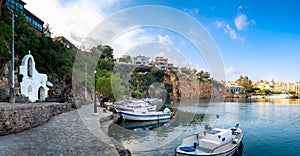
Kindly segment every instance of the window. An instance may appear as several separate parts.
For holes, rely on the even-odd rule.
[[[32,77],[33,68],[32,65],[32,60],[33,59],[29,58],[27,64],[27,75],[28,77]]]
[[[28,93],[31,93],[32,91],[32,89],[31,84],[28,88]]]

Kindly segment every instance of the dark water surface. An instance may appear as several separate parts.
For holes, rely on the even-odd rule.
[[[300,155],[300,99],[251,99],[234,99],[227,102],[213,102],[194,100],[184,100],[172,105],[173,111],[176,112],[176,118],[169,121],[165,121],[158,123],[124,123],[121,125],[114,124],[110,125],[108,134],[123,144],[126,148],[130,149],[133,155],[174,155],[175,148],[180,145],[183,138],[204,129],[204,124],[209,123],[214,127],[229,127],[233,126],[238,122],[244,133],[243,143],[244,147],[243,152],[243,156],[264,155],[286,155]],[[216,119],[216,114],[219,114],[220,118]]]

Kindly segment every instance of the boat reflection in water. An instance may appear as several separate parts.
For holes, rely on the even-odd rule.
[[[117,122],[115,122],[119,125],[124,128],[132,130],[140,129],[145,130],[151,130],[164,125],[170,122],[172,120],[170,119],[165,119],[163,120],[147,121],[140,121],[142,122],[132,121]]]
[[[244,145],[243,142],[241,142],[236,151],[235,150],[235,154],[234,152],[232,156],[242,156],[243,152]]]

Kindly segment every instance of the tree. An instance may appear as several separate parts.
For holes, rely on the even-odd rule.
[[[100,58],[98,59],[103,59],[110,62],[114,62],[115,61],[113,53],[113,49],[109,46],[107,45],[101,46],[103,45],[97,45],[97,46],[90,49],[92,50],[90,51],[95,52],[100,54]]]
[[[190,74],[190,69],[186,67],[182,67],[181,69],[180,67],[180,71],[185,74]]]
[[[96,47],[94,47],[90,50],[93,52],[98,53],[100,54],[97,66],[97,68],[101,70],[100,74],[101,73],[103,73],[103,74],[99,76],[107,76],[106,72],[111,72],[113,70],[114,64],[115,58],[114,60],[113,50],[110,46],[106,45],[105,46],[99,45]]]
[[[163,70],[158,69],[160,68],[154,67],[151,69],[151,74],[154,76],[156,81],[158,82],[162,82],[163,80],[164,75],[165,71]]]
[[[190,72],[190,74],[194,75],[195,73],[196,75],[197,71],[196,69],[192,69]]]
[[[297,93],[293,90],[289,90],[288,93],[293,95]]]
[[[111,101],[117,101],[115,100],[120,99],[124,96],[125,90],[125,86],[122,86],[122,80],[120,77],[120,73],[113,73],[113,70],[115,59],[114,60],[113,50],[110,46],[106,45],[105,46],[99,45],[96,47],[94,47],[90,50],[93,52],[98,53],[100,54],[97,66],[97,76],[96,74],[97,79],[96,81],[97,91],[100,96],[99,97],[100,104],[103,108],[104,102]]]
[[[113,94],[111,86],[111,81],[110,77],[98,77],[96,81],[96,90],[100,96],[98,96],[100,102],[100,106],[103,107],[104,107],[104,102],[109,100],[112,96],[113,98]]]
[[[109,99],[112,101],[120,100],[127,95],[125,95],[126,91],[125,85],[124,87],[122,84],[122,80],[120,76],[120,73],[115,73],[117,74],[113,74],[111,78],[111,85],[113,94],[113,98]]]
[[[240,74],[240,78],[237,80],[236,81],[241,88],[242,88],[245,94],[248,89],[249,91],[252,86],[252,81],[247,77],[249,76],[245,76],[245,77],[241,75]]]
[[[129,64],[133,63],[132,62],[131,57],[128,55],[123,55],[123,56],[119,58],[119,62],[123,62]]]
[[[3,16],[0,16],[0,33],[0,60],[1,64],[0,65],[0,69],[1,69],[3,65],[3,68],[5,64],[9,59],[10,61],[11,55],[11,46],[12,34],[12,30],[11,23],[9,17],[10,17],[9,12],[3,11],[2,12]],[[2,70],[0,70],[0,71],[4,71]]]
[[[202,70],[196,74],[201,80],[205,79],[209,79],[210,77],[210,73],[209,72],[205,72]]]
[[[269,94],[271,93],[271,90],[269,89],[263,89],[264,94],[268,95]]]

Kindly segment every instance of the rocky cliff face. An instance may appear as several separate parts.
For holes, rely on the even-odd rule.
[[[208,99],[210,98],[219,99],[227,97],[232,97],[230,90],[226,88],[222,85],[221,84],[207,81],[201,81],[197,79],[196,75],[187,75],[183,74],[181,75],[177,75],[173,72],[167,71],[164,78],[164,83],[167,83],[172,85],[172,91],[170,95],[170,98],[175,99],[191,99],[195,98]]]
[[[172,87],[171,93],[169,94],[169,98],[174,99],[180,99],[181,95],[179,89],[180,91],[180,86],[179,81],[177,75],[172,72],[168,71],[167,71],[164,76],[163,81],[163,82],[171,85]]]

